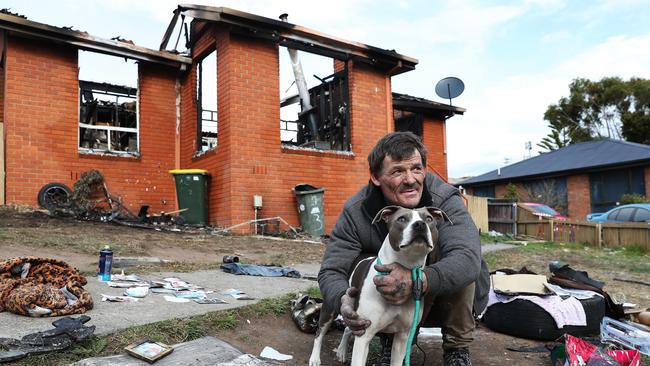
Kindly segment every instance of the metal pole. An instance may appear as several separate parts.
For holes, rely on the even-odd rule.
[[[289,48],[287,48],[290,58],[298,92],[301,102],[301,110],[304,111],[311,109],[311,105],[309,92],[297,50]],[[308,118],[308,127],[310,131],[312,140],[318,140],[318,131],[316,119],[314,113],[309,113]],[[287,22],[288,14],[284,13],[279,17],[283,22]]]

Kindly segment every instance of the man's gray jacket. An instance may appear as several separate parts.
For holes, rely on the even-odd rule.
[[[438,227],[439,235],[438,241],[440,260],[423,268],[428,280],[428,289],[424,297],[431,299],[442,294],[451,294],[474,282],[476,282],[474,308],[475,314],[480,314],[486,306],[489,286],[489,276],[485,262],[482,260],[479,233],[468,212],[457,189],[443,181],[434,174],[427,173],[425,179],[425,189],[418,207],[432,206],[440,208],[449,216],[451,222],[440,223]],[[347,201],[332,231],[330,240],[325,252],[318,278],[319,286],[324,299],[332,309],[340,309],[340,299],[348,287],[348,276],[356,259],[361,255],[376,255],[388,233],[385,223],[381,221],[373,225],[372,221],[378,211],[387,205],[380,189],[370,183]]]

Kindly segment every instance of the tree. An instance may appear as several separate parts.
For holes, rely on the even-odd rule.
[[[517,201],[519,201],[519,193],[516,185],[511,182],[507,184],[505,188],[505,192],[503,198],[506,199]]]
[[[597,82],[581,78],[575,79],[569,86],[570,93],[569,97],[561,97],[557,104],[553,104],[548,107],[543,117],[548,122],[552,132],[537,145],[544,149],[551,151],[569,144],[603,138],[622,139],[633,142],[650,144],[650,80],[635,78],[625,81],[617,77],[606,77]]]
[[[551,129],[551,133],[542,139],[540,143],[537,143],[537,147],[538,146],[549,151],[557,150],[566,146],[570,143],[569,133],[568,128],[559,128],[555,125],[549,123],[549,128]]]

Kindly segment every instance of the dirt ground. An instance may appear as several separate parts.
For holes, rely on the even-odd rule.
[[[218,268],[224,255],[238,255],[244,262],[262,264],[277,264],[287,266],[303,263],[319,263],[326,245],[312,241],[279,239],[263,237],[211,235],[203,231],[183,232],[163,232],[125,227],[107,223],[89,222],[50,217],[44,212],[10,208],[0,206],[0,259],[22,256],[35,256],[59,258],[73,265],[86,274],[93,274],[96,270],[99,249],[104,245],[110,245],[117,256],[153,256],[177,262],[173,269]],[[222,333],[218,336],[245,352],[257,355],[267,345],[281,352],[294,355],[294,360],[288,361],[287,365],[307,365],[314,335],[299,332],[288,315],[280,317],[267,316],[249,320],[243,327]],[[513,352],[506,348],[539,347],[543,342],[521,339],[492,332],[484,327],[479,327],[475,335],[476,340],[470,350],[475,365],[550,365],[549,353],[531,353]],[[439,341],[420,341],[426,355],[426,360],[416,353],[414,365],[440,365],[442,354]],[[616,290],[630,295],[628,300],[650,303],[650,296],[645,286],[620,283]],[[341,332],[333,330],[329,333],[323,348],[323,366],[339,365],[330,351],[338,344]],[[550,258],[542,256],[537,258],[514,253],[514,260],[542,273]],[[597,272],[595,278],[610,281],[617,273]],[[594,263],[583,262],[579,264],[595,269],[599,267],[596,259]],[[554,258],[564,260],[568,258]]]

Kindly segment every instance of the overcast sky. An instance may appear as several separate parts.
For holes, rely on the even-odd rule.
[[[460,77],[465,83],[465,92],[452,103],[467,109],[466,115],[450,118],[447,127],[449,177],[478,175],[520,160],[526,156],[525,142],[532,142],[532,156],[538,155],[536,144],[550,132],[542,116],[549,104],[568,94],[568,86],[575,77],[597,80],[605,76],[650,78],[650,9],[648,1],[632,0],[571,1],[566,0],[492,1],[453,0],[443,1],[390,1],[350,0],[308,1],[193,1],[189,3],[228,7],[276,19],[281,13],[288,12],[290,22],[342,38],[396,51],[420,60],[415,70],[393,78],[393,91],[445,102],[434,93],[436,81],[448,76]],[[0,7],[25,15],[31,20],[58,26],[70,26],[102,38],[119,36],[156,50],[178,2],[167,0],[42,0],[37,1],[3,0]],[[289,63],[286,56],[281,64]],[[306,69],[305,74],[317,73]]]

